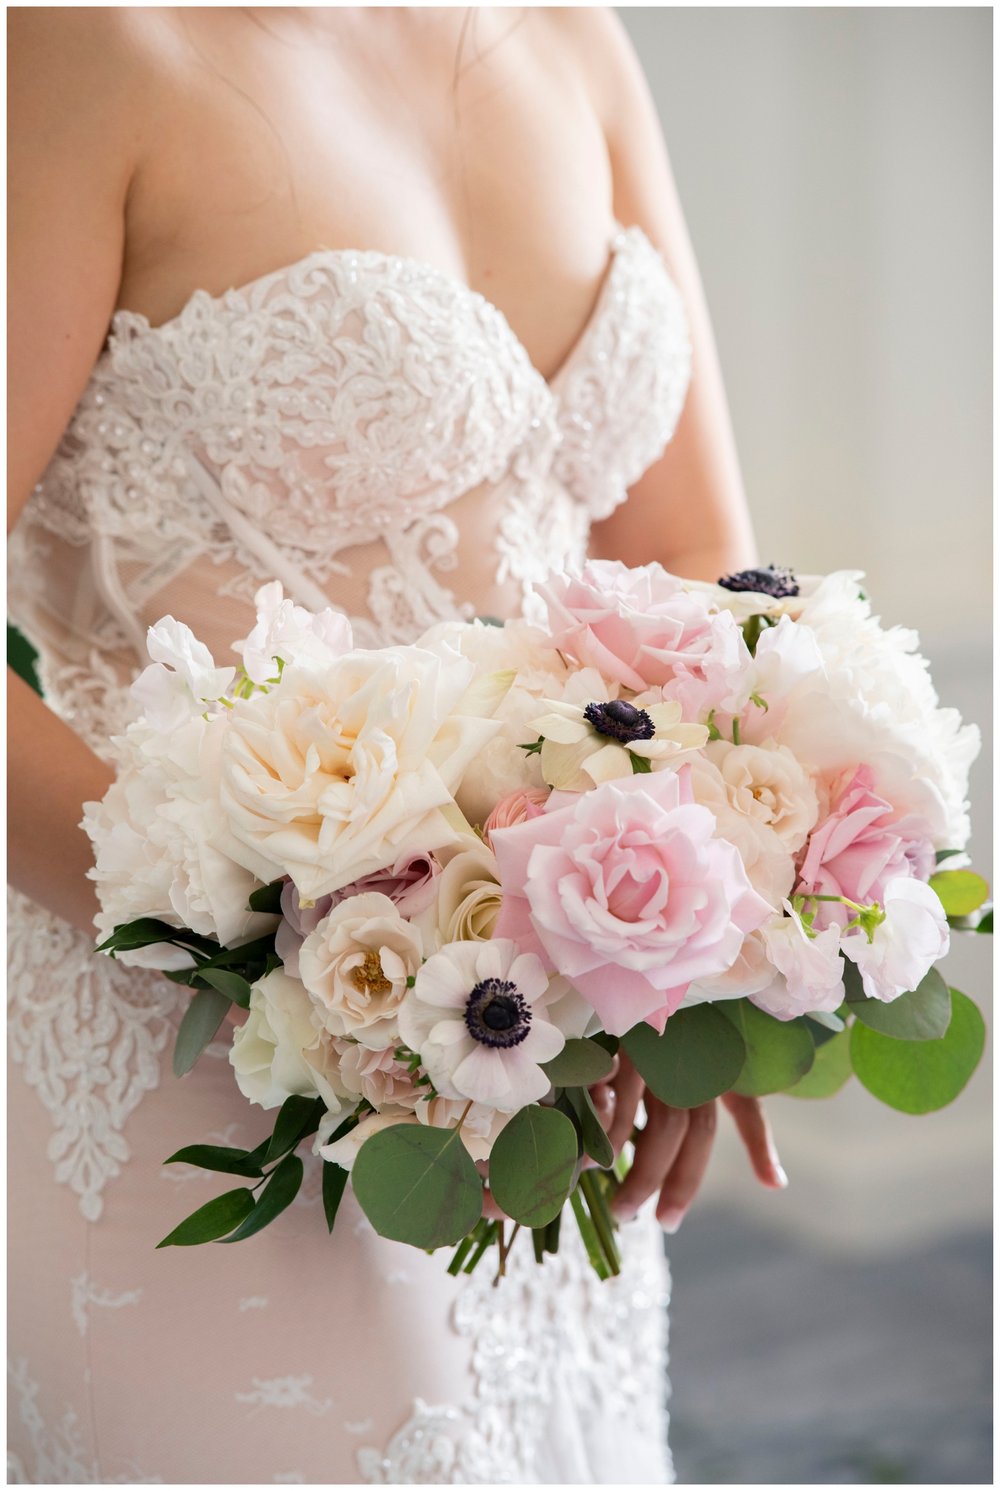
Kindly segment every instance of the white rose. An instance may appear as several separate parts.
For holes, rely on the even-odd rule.
[[[265,882],[287,873],[305,898],[315,900],[391,863],[407,852],[430,852],[456,840],[454,793],[470,760],[480,752],[498,728],[494,720],[452,712],[472,680],[472,665],[449,649],[440,653],[411,646],[352,652],[320,672],[286,667],[280,684],[233,707],[224,746],[221,793],[235,856]]]
[[[482,941],[490,938],[499,913],[502,897],[495,857],[486,845],[477,838],[471,837],[462,841],[466,846],[451,855],[435,882],[435,899],[428,908],[412,920],[421,930],[425,951],[429,954],[451,941]]]
[[[330,608],[313,613],[284,598],[281,583],[274,581],[260,588],[254,597],[258,620],[247,638],[233,644],[233,651],[242,655],[244,670],[255,684],[265,684],[276,675],[278,657],[286,666],[294,663],[315,668],[327,666],[353,647],[351,624],[345,615]]]
[[[832,925],[811,938],[800,918],[786,900],[784,907],[787,914],[764,925],[761,933],[768,957],[781,976],[770,985],[750,996],[753,1002],[778,1019],[789,1020],[812,1011],[835,1011],[845,998],[839,928]]]
[[[855,962],[861,974],[866,997],[888,1002],[916,988],[929,971],[948,951],[950,936],[946,915],[937,895],[926,882],[904,876],[891,880],[885,888],[883,902],[885,918],[875,929],[871,943],[863,930],[856,929],[843,938],[841,945],[844,954]]]
[[[738,812],[758,820],[774,831],[786,850],[793,854],[804,844],[819,815],[819,804],[816,789],[810,777],[789,749],[766,740],[759,746],[733,744],[720,739],[705,746],[705,755],[719,770],[726,785],[730,803]]]
[[[376,1051],[399,1043],[397,1013],[407,988],[407,979],[417,974],[422,962],[422,945],[418,930],[401,917],[392,900],[378,893],[366,893],[350,897],[334,907],[300,945],[298,963],[300,976],[322,1024],[334,1036],[349,1037]]]
[[[278,968],[252,987],[248,1019],[234,1031],[229,1057],[240,1090],[249,1101],[266,1109],[278,1107],[291,1095],[322,1098],[330,1114],[348,1113],[357,1100],[347,1094],[339,1076],[339,1057],[331,1038],[315,1027],[311,1002],[302,985]]]

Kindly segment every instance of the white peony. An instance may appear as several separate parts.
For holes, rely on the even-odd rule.
[[[244,670],[254,683],[262,685],[273,679],[278,671],[277,658],[287,666],[293,663],[315,668],[324,668],[353,647],[351,624],[347,617],[331,608],[313,613],[284,598],[281,583],[274,581],[260,588],[255,595],[257,621],[248,637],[233,644],[233,651],[242,655]]]
[[[415,975],[423,960],[420,933],[400,915],[393,901],[380,893],[362,893],[338,903],[304,939],[298,953],[299,975],[323,1026],[331,1035],[351,1038],[376,1051],[399,1043],[397,1016],[410,977]]]
[[[937,895],[928,884],[915,878],[903,876],[890,881],[884,890],[883,905],[885,918],[874,930],[872,940],[859,928],[847,934],[841,941],[842,952],[858,966],[866,997],[888,1002],[916,988],[929,971],[948,951],[950,936],[946,915]]]
[[[784,901],[785,916],[776,917],[761,929],[761,935],[770,961],[781,976],[771,984],[751,995],[752,1002],[780,1020],[789,1020],[812,1011],[833,1012],[845,999],[839,929],[832,925],[812,937],[789,902]]]
[[[356,1098],[348,1093],[339,1077],[340,1058],[332,1039],[315,1025],[311,1001],[302,985],[278,968],[253,986],[247,1020],[234,1030],[229,1059],[241,1092],[250,1102],[268,1109],[278,1107],[291,1095],[322,1098],[329,1113],[345,1116],[356,1104]]]

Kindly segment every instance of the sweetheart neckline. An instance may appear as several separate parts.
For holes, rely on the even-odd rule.
[[[200,287],[194,289],[175,315],[154,326],[144,313],[126,308],[117,309],[112,315],[106,340],[106,348],[118,340],[118,326],[131,325],[146,335],[164,335],[176,330],[196,304],[224,305],[231,296],[245,297],[260,286],[313,263],[350,258],[399,263],[428,274],[462,291],[475,303],[482,303],[492,310],[538,380],[553,395],[601,316],[621,250],[629,240],[629,235],[637,235],[652,247],[651,241],[639,225],[626,227],[613,218],[609,239],[608,255],[593,304],[583,326],[560,365],[549,378],[545,377],[531,359],[524,344],[501,309],[486,296],[455,275],[419,258],[370,249],[320,247],[292,262],[216,294]]]

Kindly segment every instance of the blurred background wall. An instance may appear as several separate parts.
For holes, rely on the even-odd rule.
[[[973,771],[974,864],[991,876],[991,332],[992,312],[991,11],[971,8],[653,8],[620,8],[652,88],[709,301],[762,558],[810,572],[862,567],[877,613],[918,629],[941,697],[983,728],[984,750]],[[991,1048],[977,1074],[952,1108],[917,1119],[886,1110],[853,1081],[835,1100],[813,1104],[777,1097],[768,1106],[791,1187],[779,1196],[755,1187],[727,1120],[700,1200],[669,1248],[675,1272],[673,1440],[681,1482],[981,1482],[990,1481]],[[945,974],[989,1011],[992,939],[956,935]]]

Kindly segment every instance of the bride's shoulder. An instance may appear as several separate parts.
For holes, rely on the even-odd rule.
[[[616,9],[608,6],[541,7],[537,14],[549,29],[566,59],[574,66],[594,108],[606,126],[613,124],[637,87],[645,88],[645,81],[642,67],[627,29]]]

